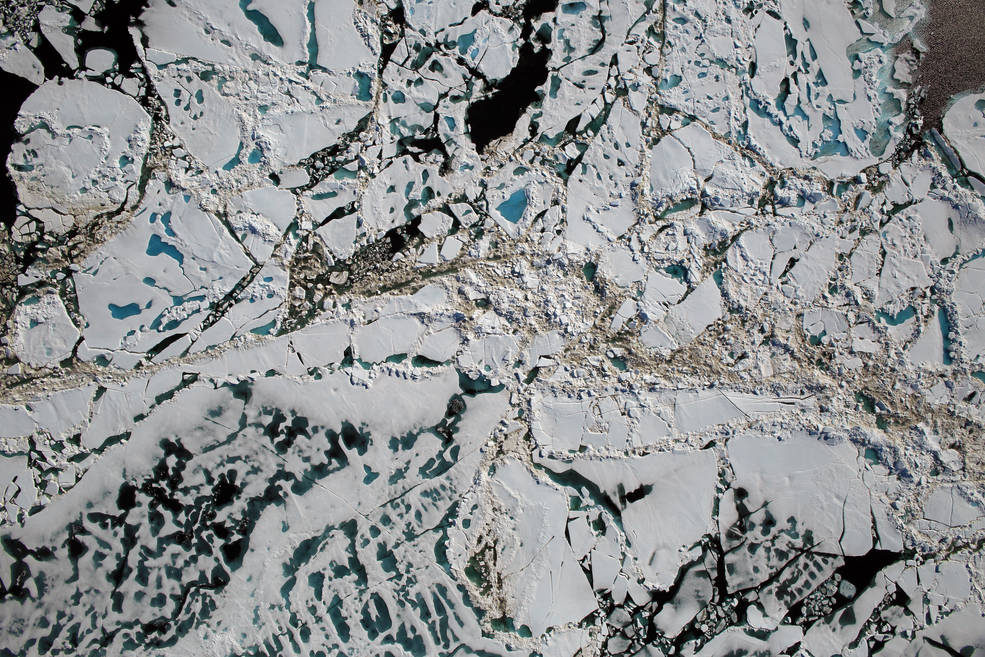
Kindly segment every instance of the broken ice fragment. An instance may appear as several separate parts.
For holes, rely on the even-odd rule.
[[[985,94],[968,94],[961,97],[952,104],[942,119],[944,134],[957,151],[967,169],[985,179]]]
[[[812,550],[838,555],[860,555],[872,548],[871,494],[859,475],[857,450],[848,442],[828,443],[804,434],[795,434],[780,442],[771,438],[748,435],[735,437],[728,442],[727,453],[736,477],[733,487],[744,490],[743,507],[750,509],[762,509],[775,520],[777,531],[792,522],[792,529]],[[760,570],[759,579],[767,574]]]
[[[568,506],[566,497],[560,490],[537,480],[521,462],[510,459],[497,466],[492,488],[494,497],[512,511],[501,528],[489,528],[502,533],[503,542],[492,565],[508,596],[508,612],[517,626],[526,625],[534,636],[542,635],[547,628],[579,621],[597,608],[594,594],[570,546],[565,539],[566,514]]]
[[[597,461],[579,458],[571,462],[551,461],[544,464],[561,475],[569,469],[595,484],[619,510],[629,544],[629,549],[649,586],[667,590],[673,582],[683,559],[682,551],[691,548],[711,526],[711,515],[715,494],[717,463],[714,453],[709,450],[691,452],[656,453],[641,457],[630,457]]]
[[[13,316],[13,327],[12,346],[15,353],[21,361],[36,367],[57,365],[61,361],[71,356],[80,334],[78,329],[69,316],[58,294],[51,290],[38,296],[29,297],[18,304]]]
[[[198,208],[190,195],[166,192],[162,184],[152,181],[142,204],[129,227],[88,258],[75,276],[80,311],[87,321],[83,334],[92,359],[105,350],[107,357],[128,360],[152,349],[170,337],[197,329],[211,307],[250,270],[250,262],[241,247],[220,221]],[[155,272],[152,278],[139,272]]]
[[[721,290],[713,277],[709,277],[695,288],[692,292],[679,303],[669,309],[662,322],[666,343],[643,334],[643,342],[649,346],[665,349],[674,349],[688,344],[723,315],[723,310]]]
[[[938,320],[938,313],[943,313],[942,309],[931,314],[930,318],[917,340],[912,345],[907,354],[910,361],[915,365],[942,365],[950,360],[947,356],[944,345],[944,337],[941,327],[942,323]]]
[[[964,340],[971,360],[980,361],[985,354],[985,300],[981,293],[985,286],[985,258],[974,258],[963,266],[959,272],[954,284],[953,297],[957,311],[957,329]]]
[[[926,519],[940,526],[948,528],[956,528],[968,525],[978,528],[985,526],[985,514],[979,506],[969,501],[959,486],[953,485],[941,485],[930,494],[925,502],[923,514]]]
[[[358,357],[367,362],[381,362],[391,355],[411,353],[416,350],[417,342],[425,330],[420,321],[413,317],[395,315],[379,319],[357,330],[353,341]]]
[[[44,82],[44,72],[40,61],[23,42],[20,38],[13,33],[7,32],[0,35],[0,69],[9,73],[20,77],[36,86]],[[5,32],[4,27],[0,23],[0,32]]]
[[[87,80],[48,81],[31,95],[22,106],[15,125],[21,139],[13,144],[7,164],[21,202],[29,209],[48,209],[68,217],[60,223],[46,222],[48,229],[63,233],[74,223],[85,224],[98,214],[115,208],[137,195],[130,190],[137,184],[149,142],[150,118],[136,100]]]
[[[695,391],[682,390],[677,392],[674,401],[674,414],[677,430],[682,433],[700,431],[714,425],[728,422],[736,418],[752,418],[768,413],[812,406],[810,399],[773,397],[765,395],[757,395],[726,390],[710,389]]]
[[[311,325],[291,335],[291,343],[294,350],[306,367],[313,367],[320,366],[341,361],[350,342],[348,326],[339,321]]]
[[[0,454],[0,504],[7,505],[7,519],[9,524],[17,519],[12,517],[10,503],[23,510],[28,510],[35,504],[37,493],[33,472],[28,463],[27,455],[6,455]],[[6,578],[6,572],[2,575]]]

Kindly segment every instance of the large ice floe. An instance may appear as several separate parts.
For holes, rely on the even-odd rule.
[[[11,0],[0,7],[0,74],[6,87],[0,254],[0,366],[0,655],[542,656],[547,657],[795,655],[805,657],[971,657],[985,652],[985,96],[972,84],[923,125],[928,30],[938,30],[923,0],[488,0],[75,0],[44,2]]]

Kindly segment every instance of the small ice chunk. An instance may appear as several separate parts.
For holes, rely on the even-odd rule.
[[[529,355],[528,360],[535,364],[541,357],[556,354],[563,349],[565,342],[560,332],[555,329],[546,333],[542,333],[535,336],[529,349]]]
[[[442,260],[447,261],[451,260],[457,257],[464,243],[457,236],[449,236],[444,242],[440,250],[440,256]]]
[[[389,356],[399,354],[406,354],[415,351],[419,339],[425,329],[421,322],[414,317],[401,315],[384,317],[356,330],[353,342],[356,348],[357,356],[361,359],[368,362],[381,362]]]
[[[310,176],[304,168],[298,167],[289,167],[280,171],[277,175],[279,179],[278,187],[284,190],[300,187],[307,185],[310,181]]]
[[[229,201],[230,220],[242,242],[261,261],[269,257],[275,244],[294,219],[296,214],[295,198],[291,192],[273,187],[262,187],[241,193]]]
[[[694,174],[694,160],[689,150],[674,135],[668,135],[659,141],[651,152],[650,160],[651,164],[650,177],[651,195],[658,200],[677,197],[692,191],[696,191],[697,185]]]
[[[88,69],[96,73],[105,73],[109,71],[113,68],[116,62],[116,53],[112,50],[105,48],[93,48],[86,52],[85,64]]]
[[[362,306],[367,318],[371,320],[383,316],[397,314],[415,314],[426,313],[444,304],[447,300],[446,292],[440,285],[429,284],[422,287],[411,295],[405,295],[389,297],[383,303],[373,300]]]
[[[610,322],[609,331],[613,333],[620,331],[628,320],[637,314],[638,307],[636,302],[630,299],[626,299],[619,307]]]
[[[955,254],[959,242],[952,232],[949,224],[955,223],[956,213],[949,203],[935,199],[924,199],[912,207],[921,219],[924,234],[931,251],[938,260],[942,260]]]
[[[347,71],[355,67],[374,68],[375,60],[374,53],[353,20],[353,14],[356,7],[354,0],[321,0],[314,5],[315,17],[314,25],[316,42],[319,46],[317,52],[317,65],[333,71]]]
[[[301,330],[291,334],[291,345],[306,367],[313,367],[342,361],[345,350],[349,345],[349,329],[343,321],[331,321],[324,323],[311,325]]]
[[[0,69],[21,77],[37,85],[43,84],[45,78],[43,68],[40,61],[26,45],[13,33],[0,35]]]
[[[580,559],[588,554],[596,544],[597,539],[595,533],[591,528],[585,515],[577,515],[569,519],[567,527],[569,542],[576,557]]]
[[[52,366],[71,356],[80,333],[69,316],[58,294],[49,290],[38,297],[29,297],[18,304],[13,315],[13,324],[12,349],[20,361],[35,367]]]
[[[918,567],[917,571],[921,586],[934,597],[942,598],[952,603],[963,603],[971,594],[971,583],[967,564],[952,560],[938,563],[928,562]]]
[[[826,308],[812,308],[805,311],[803,317],[802,324],[805,334],[813,341],[829,344],[839,342],[847,337],[848,327],[848,319],[844,313]]]
[[[852,329],[852,351],[858,353],[868,353],[870,354],[878,352],[880,348],[879,337],[871,323],[864,323],[856,324]]]
[[[0,437],[7,438],[13,438],[31,435],[35,431],[36,425],[25,407],[20,405],[0,405]]]
[[[687,288],[683,283],[672,277],[659,272],[652,272],[647,276],[646,284],[641,302],[643,309],[650,315],[662,315],[666,307],[677,303],[683,296]]]
[[[622,244],[616,244],[607,251],[601,261],[599,267],[613,282],[620,286],[627,286],[644,279],[646,275],[645,267],[638,262],[629,249]]]
[[[418,355],[433,361],[440,363],[444,362],[453,357],[457,352],[461,343],[461,335],[457,329],[453,327],[449,327],[425,336],[418,351]]]
[[[52,393],[46,397],[28,402],[27,407],[31,416],[38,426],[56,437],[61,436],[83,424],[89,415],[89,405],[95,391],[95,385],[90,385],[79,388],[72,388]]]
[[[54,5],[47,5],[41,9],[37,16],[40,31],[58,54],[71,69],[77,69],[79,64],[75,49],[75,39],[73,33],[79,28],[66,8],[61,8]]]
[[[588,429],[588,425],[591,421],[591,407],[588,401],[566,398],[547,394],[537,391],[534,395],[532,407],[534,416],[531,428],[534,440],[541,446],[554,450],[565,451],[577,449],[581,442],[582,436]]]
[[[431,238],[446,234],[451,229],[452,223],[452,218],[443,212],[433,211],[422,215],[419,229],[426,237]]]
[[[417,259],[417,263],[424,265],[433,265],[439,263],[438,247],[437,243],[431,242],[421,253]]]
[[[767,413],[793,410],[810,404],[810,400],[788,397],[775,397],[715,389],[699,390],[700,391],[682,390],[677,392],[674,403],[674,411],[677,430],[682,433],[701,431],[712,426],[728,422],[739,417],[754,418]]]
[[[765,97],[774,97],[779,94],[781,83],[786,74],[787,56],[783,22],[764,12],[760,14],[760,21],[755,33],[754,44],[756,55],[756,68],[751,83],[754,90]]]
[[[789,274],[789,278],[782,288],[786,296],[806,302],[813,302],[823,291],[835,267],[837,253],[842,247],[842,240],[835,238],[824,238],[814,242],[799,261],[794,265]]]
[[[316,234],[323,240],[330,253],[337,258],[349,258],[355,251],[355,241],[357,234],[357,217],[353,215],[348,215],[327,222],[315,230]]]

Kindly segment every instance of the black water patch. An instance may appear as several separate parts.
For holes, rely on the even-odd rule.
[[[84,61],[85,53],[92,48],[106,48],[115,51],[117,58],[117,69],[124,75],[140,60],[132,37],[129,31],[129,26],[141,24],[138,18],[148,5],[150,0],[121,0],[115,3],[109,3],[102,9],[91,16],[101,31],[80,31],[76,40],[76,53],[80,61]]]
[[[131,510],[136,506],[136,496],[137,490],[135,486],[128,482],[124,482],[119,488],[116,505],[124,512]]]
[[[416,162],[420,163],[424,157],[436,151],[442,158],[440,173],[444,175],[451,171],[451,157],[445,144],[438,134],[438,128],[437,124],[440,117],[438,113],[434,113],[432,124],[422,136],[405,137],[398,140],[396,156],[408,155]]]
[[[840,575],[842,579],[851,582],[856,588],[859,593],[872,583],[879,571],[903,558],[902,553],[885,550],[873,549],[863,555],[845,557],[845,564],[835,571],[835,575]]]
[[[651,492],[653,487],[650,485],[642,485],[634,490],[626,492],[620,495],[620,501],[625,507],[628,503],[632,503],[644,498],[648,494]]]
[[[0,220],[9,230],[16,218],[17,198],[15,186],[7,171],[6,164],[13,143],[18,136],[14,128],[14,123],[21,105],[37,87],[29,81],[19,76],[0,70],[0,85],[4,90],[0,104],[0,166],[2,170],[0,177]]]
[[[77,537],[77,534],[85,534],[89,533],[84,528],[80,522],[76,522],[69,525],[69,537],[65,542],[65,546],[70,560],[75,562],[89,551],[89,547]]]
[[[38,44],[31,49],[33,53],[41,63],[45,78],[48,80],[60,77],[72,77],[72,70],[59,53],[43,34],[38,29]]]
[[[894,552],[886,550],[873,549],[863,555],[845,557],[843,565],[834,571],[832,578],[837,577],[852,584],[856,590],[852,597],[844,596],[840,588],[833,598],[834,608],[832,615],[840,616],[851,603],[866,589],[870,586],[879,572],[886,567],[908,557],[905,553]],[[804,607],[806,598],[789,609],[785,622],[802,625],[805,629],[812,623]]]
[[[461,415],[466,410],[466,406],[464,401],[460,395],[454,395],[449,401],[446,410],[445,417],[449,418]]]
[[[540,99],[535,89],[546,82],[548,74],[547,66],[551,53],[546,47],[537,50],[528,42],[521,47],[518,62],[514,69],[496,85],[493,92],[488,96],[476,101],[469,106],[466,113],[466,120],[472,141],[480,154],[493,141],[511,133],[529,105]]]
[[[153,358],[159,354],[172,344],[176,342],[188,334],[185,332],[180,332],[168,336],[147,350],[148,358]]]
[[[225,473],[220,475],[216,483],[213,487],[212,496],[212,502],[215,508],[221,508],[231,503],[240,490],[240,487],[235,483],[237,472],[233,469],[228,476]]]
[[[481,374],[475,379],[470,378],[468,374],[460,370],[458,374],[460,388],[464,394],[472,396],[485,393],[498,393],[504,389],[505,384],[501,384],[493,386],[489,378]]]
[[[554,12],[557,8],[558,0],[528,0],[521,11],[526,23],[524,27],[526,31],[523,35],[524,37],[529,36],[529,33],[532,28],[531,24],[533,20],[543,14]]]
[[[249,545],[249,540],[245,537],[241,537],[225,543],[220,548],[226,563],[233,567],[238,566]]]
[[[541,99],[535,90],[546,82],[548,75],[547,65],[551,55],[551,51],[540,34],[536,35],[536,45],[531,41],[532,23],[536,17],[556,10],[558,0],[528,0],[522,11],[524,22],[520,35],[524,42],[520,49],[517,63],[507,76],[495,84],[490,94],[470,104],[466,112],[466,121],[470,137],[478,152],[482,153],[491,142],[512,133],[517,123],[529,106]]]
[[[284,454],[291,448],[299,436],[309,437],[307,418],[297,416],[293,417],[290,424],[283,426],[287,419],[286,415],[281,410],[275,409],[271,421],[265,426],[265,433],[270,439],[273,446],[279,454]]]

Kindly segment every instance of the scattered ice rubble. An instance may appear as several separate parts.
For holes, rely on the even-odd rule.
[[[7,165],[18,199],[11,254],[22,259],[5,339],[7,376],[0,412],[0,623],[12,654],[682,655],[970,655],[984,650],[983,591],[985,360],[985,96],[961,95],[915,149],[904,150],[915,55],[906,45],[926,9],[916,1],[642,2],[305,2],[176,3],[154,0],[134,9],[122,44],[88,1],[42,8],[36,18],[46,48],[14,24],[0,26],[0,68],[37,86],[20,107]]]

